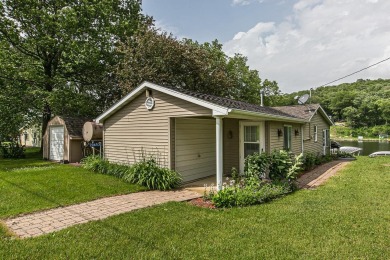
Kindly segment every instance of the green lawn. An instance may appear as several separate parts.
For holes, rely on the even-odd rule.
[[[27,154],[27,159],[11,160],[0,159],[0,218],[3,218],[23,213],[29,212],[66,205],[78,203],[112,195],[129,193],[146,189],[137,185],[129,184],[110,176],[92,173],[79,167],[48,162],[39,159],[39,154],[30,150]]]
[[[20,240],[9,239],[4,234],[0,242],[0,259],[16,258],[21,259],[145,259],[206,259],[333,259],[390,259],[390,158],[373,158],[361,157],[330,180],[325,185],[315,190],[302,190],[270,203],[251,207],[222,210],[201,209],[185,203],[169,203],[77,226],[52,234],[32,239]]]

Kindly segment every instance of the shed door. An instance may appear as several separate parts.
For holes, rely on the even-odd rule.
[[[54,126],[50,127],[50,160],[54,160],[58,161],[63,160],[64,150],[64,127],[62,126],[57,126],[53,127]]]
[[[216,173],[216,131],[215,120],[211,119],[186,119],[176,118],[176,138],[175,145],[176,143],[175,160],[175,170],[181,174],[184,182],[185,182],[217,174]]]

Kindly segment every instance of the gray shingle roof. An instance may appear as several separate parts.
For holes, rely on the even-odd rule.
[[[69,117],[64,117],[60,116],[64,121],[67,129],[70,136],[75,137],[82,137],[82,131],[84,123],[88,121],[92,121],[93,120],[83,118]]]
[[[294,119],[301,118],[292,114],[276,109],[272,107],[262,106],[245,102],[222,97],[215,96],[213,95],[200,93],[172,87],[166,87],[173,90],[190,96],[199,99],[221,106],[226,107],[231,109],[235,109],[247,111],[267,114],[277,116],[289,117]]]
[[[298,105],[286,106],[272,107],[277,110],[288,114],[293,115],[296,117],[301,118],[306,120],[310,120],[313,115],[317,110],[321,106],[318,104],[307,104],[303,105]]]

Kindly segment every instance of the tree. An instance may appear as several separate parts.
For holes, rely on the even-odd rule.
[[[8,80],[8,86],[12,86],[16,93],[27,95],[16,90],[22,85],[28,85],[28,94],[35,97],[39,104],[39,110],[35,110],[35,114],[42,117],[42,133],[43,135],[53,112],[70,112],[62,108],[68,103],[68,107],[74,112],[97,115],[119,97],[121,93],[110,70],[122,58],[117,52],[118,42],[131,37],[138,29],[140,25],[149,20],[141,14],[140,0],[66,0],[51,1],[33,0],[0,0],[0,44],[2,53],[12,53],[10,57],[1,59],[0,73],[2,78]],[[82,106],[96,107],[95,111],[88,109],[84,111],[78,111]],[[31,110],[36,109],[32,105]]]
[[[251,70],[247,64],[247,58],[241,55],[237,54],[233,57],[228,57],[222,50],[222,45],[216,40],[210,43],[200,44],[189,39],[178,40],[171,35],[166,33],[161,33],[153,29],[145,28],[141,30],[131,40],[123,43],[121,50],[124,58],[117,68],[120,84],[124,91],[129,92],[137,86],[143,81],[150,81],[159,84],[172,86],[202,93],[206,93],[219,96],[260,104],[260,97],[259,93],[260,89],[266,87],[268,96],[279,92],[276,82],[266,81],[262,84],[257,70]]]

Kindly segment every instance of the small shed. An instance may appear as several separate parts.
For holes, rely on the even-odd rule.
[[[83,138],[82,131],[84,123],[90,120],[86,119],[60,116],[56,116],[49,121],[49,122],[45,133],[43,137],[43,158],[45,159],[67,163],[71,163],[78,162],[82,159],[82,148]]]

